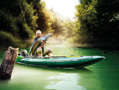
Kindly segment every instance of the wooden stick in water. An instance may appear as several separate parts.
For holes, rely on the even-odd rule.
[[[18,48],[16,48],[16,49],[10,46],[6,52],[5,52],[4,56],[3,61],[0,67],[0,78],[1,80],[10,79],[11,77],[14,66],[18,53]]]

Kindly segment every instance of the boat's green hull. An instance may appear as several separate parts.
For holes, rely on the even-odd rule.
[[[80,67],[84,67],[95,63],[105,58],[102,56],[88,56],[74,57],[61,57],[63,56],[59,57],[60,56],[56,57],[46,58],[41,58],[27,57],[18,56],[16,61],[17,63],[21,63],[33,65],[41,65],[45,66],[58,67],[76,67],[76,66]]]

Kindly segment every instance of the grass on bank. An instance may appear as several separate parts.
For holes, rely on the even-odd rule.
[[[14,47],[15,48],[24,48],[28,47],[31,43],[29,39],[29,41],[25,40],[21,40],[21,39],[14,36],[10,33],[4,31],[0,31],[0,49],[4,50],[5,49],[9,47],[10,46]]]

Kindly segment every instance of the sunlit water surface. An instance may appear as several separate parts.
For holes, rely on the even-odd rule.
[[[119,53],[111,53],[110,51],[102,52],[102,50],[96,49],[90,49],[72,48],[62,48],[56,47],[58,48],[53,48],[54,53],[52,53],[56,56],[73,55],[87,56],[94,55],[99,55],[104,56],[107,58],[97,63],[87,67],[83,68],[63,68],[45,67],[41,66],[37,67],[38,66],[32,66],[15,64],[14,70],[13,71],[12,76],[10,80],[0,81],[0,90],[119,90],[119,83],[118,85],[119,77]],[[4,52],[0,52],[0,62],[1,64],[4,54]]]

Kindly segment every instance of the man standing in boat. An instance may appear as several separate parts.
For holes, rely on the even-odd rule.
[[[44,44],[45,44],[47,39],[52,36],[52,34],[48,34],[48,35],[42,37],[42,32],[39,30],[36,31],[36,36],[33,41],[33,44],[30,49],[30,55],[33,55],[41,57],[46,55],[51,56],[52,56],[52,50],[50,49],[48,49],[44,51]]]

